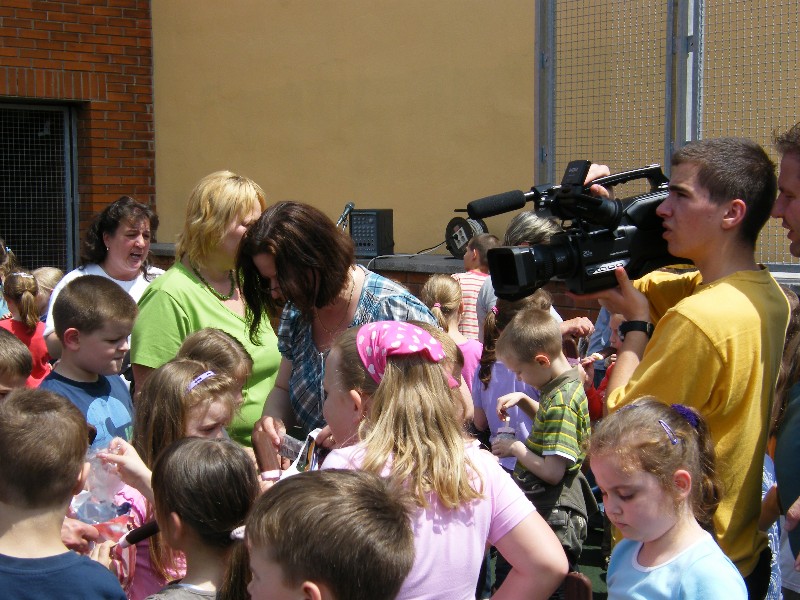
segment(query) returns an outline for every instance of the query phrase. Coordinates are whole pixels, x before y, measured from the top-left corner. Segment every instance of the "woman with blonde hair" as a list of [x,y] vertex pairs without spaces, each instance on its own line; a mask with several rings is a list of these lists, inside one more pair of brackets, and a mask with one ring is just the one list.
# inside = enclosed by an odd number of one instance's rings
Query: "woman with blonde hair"
[[266,319],[255,330],[249,331],[245,318],[246,309],[235,271],[235,260],[238,246],[248,226],[256,221],[267,205],[263,190],[249,178],[227,171],[211,173],[199,181],[187,202],[185,225],[176,245],[176,263],[149,287],[139,302],[140,310],[132,335],[131,354],[135,381],[139,386],[146,380],[150,372],[175,356],[185,338],[190,334],[206,327],[216,327],[241,342],[252,360],[254,368],[243,389],[243,406],[231,425],[230,434],[237,441],[249,445],[253,425],[261,415],[264,400],[273,388],[279,362],[276,337]]
[[455,600],[473,599],[487,541],[497,546],[512,564],[512,571],[493,598],[548,598],[567,572],[567,562],[559,541],[510,477],[487,452],[480,450],[475,441],[465,441],[458,408],[451,395],[447,374],[440,364],[445,355],[438,341],[414,324],[386,321],[367,324],[344,332],[335,342],[327,359],[325,383],[325,413],[334,436],[338,439],[339,427],[364,411],[362,398],[369,398],[365,417],[361,421],[358,444],[332,450],[322,468],[359,469],[403,481],[417,503],[412,519],[416,553],[414,564],[397,598],[435,599],[445,594]]

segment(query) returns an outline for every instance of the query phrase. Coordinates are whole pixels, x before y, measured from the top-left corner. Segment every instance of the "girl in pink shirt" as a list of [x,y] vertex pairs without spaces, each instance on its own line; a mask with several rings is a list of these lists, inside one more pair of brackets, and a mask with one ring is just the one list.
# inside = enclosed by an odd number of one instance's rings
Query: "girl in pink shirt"
[[334,438],[343,446],[358,422],[358,444],[332,450],[322,468],[357,468],[402,480],[415,498],[417,509],[412,518],[416,553],[414,565],[397,598],[472,600],[487,541],[499,547],[514,568],[494,598],[548,598],[566,574],[567,562],[557,538],[496,460],[465,438],[448,376],[437,363],[445,356],[438,342],[416,325],[398,322],[376,322],[344,332],[335,343],[327,359],[323,385],[326,397],[323,412]]

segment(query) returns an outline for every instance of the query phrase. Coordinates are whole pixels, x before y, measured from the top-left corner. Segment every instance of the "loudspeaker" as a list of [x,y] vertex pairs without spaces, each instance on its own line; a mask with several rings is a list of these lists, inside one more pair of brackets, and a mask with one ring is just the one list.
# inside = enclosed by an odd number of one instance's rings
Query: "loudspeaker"
[[355,257],[360,258],[374,258],[378,256],[394,254],[393,227],[393,209],[353,209],[349,216],[349,231],[355,247]]

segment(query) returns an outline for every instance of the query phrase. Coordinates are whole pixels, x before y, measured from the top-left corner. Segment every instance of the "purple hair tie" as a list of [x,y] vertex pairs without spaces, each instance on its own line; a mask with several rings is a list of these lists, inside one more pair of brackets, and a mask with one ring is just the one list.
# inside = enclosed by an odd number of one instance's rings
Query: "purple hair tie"
[[670,408],[679,414],[696,430],[699,425],[699,420],[697,415],[690,409],[683,405],[679,404],[672,404]]
[[441,308],[441,304],[439,302],[435,302],[433,305],[433,308]]

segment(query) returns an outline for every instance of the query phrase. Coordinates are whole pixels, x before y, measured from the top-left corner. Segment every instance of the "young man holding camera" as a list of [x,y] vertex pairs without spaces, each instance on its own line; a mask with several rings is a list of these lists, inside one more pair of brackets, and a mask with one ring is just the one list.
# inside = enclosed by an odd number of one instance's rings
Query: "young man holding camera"
[[754,259],[755,239],[769,217],[776,195],[775,167],[763,149],[752,141],[738,138],[722,138],[689,143],[673,155],[668,197],[658,207],[670,253],[691,260],[698,270],[680,274],[657,271],[631,283],[622,267],[615,271],[619,287],[593,294],[611,313],[621,313],[627,321],[621,329],[624,337],[608,387],[607,408],[611,412],[649,394],[668,404],[678,403],[694,407],[707,419],[717,455],[718,473],[725,493],[713,520],[718,543],[744,576],[750,598],[764,598],[770,577],[770,556],[766,536],[756,528],[760,509],[762,469],[770,409],[780,362],[789,310],[787,300],[769,272]]

